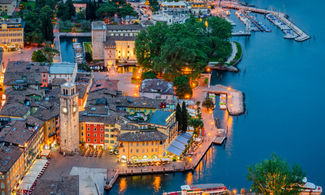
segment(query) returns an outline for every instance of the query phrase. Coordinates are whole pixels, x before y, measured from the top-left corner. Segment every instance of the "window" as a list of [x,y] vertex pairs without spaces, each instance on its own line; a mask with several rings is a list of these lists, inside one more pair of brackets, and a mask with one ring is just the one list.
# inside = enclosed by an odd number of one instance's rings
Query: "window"
[[101,139],[100,142],[103,143],[103,139]]
[[143,146],[146,144],[143,142],[142,145]]
[[94,131],[97,131],[97,128],[94,128]]
[[103,134],[100,134],[100,137],[103,137]]
[[87,142],[90,142],[90,139],[87,139]]
[[101,132],[103,132],[103,128],[101,128]]
[[88,131],[91,129],[88,127],[87,130]]
[[156,148],[155,151],[156,152],[159,150]]
[[110,143],[113,144],[114,144],[114,140],[110,140]]
[[94,139],[94,142],[97,142],[97,139]]
[[146,144],[148,147],[149,143],[149,142],[147,142]]
[[123,153],[125,153],[125,149],[123,149]]
[[132,141],[130,145],[133,146],[133,142]]
[[109,141],[107,140],[105,140],[105,143],[109,143]]
[[83,136],[83,132],[81,132],[81,136]]
[[154,152],[153,148],[152,147],[151,152]]
[[152,142],[152,145],[154,145],[154,142]]
[[97,137],[97,134],[95,132],[94,137]]
[[130,153],[133,153],[133,150],[131,148]]
[[146,150],[142,149],[142,153],[146,152],[144,151]]
[[109,137],[109,135],[107,134],[105,134],[105,137]]
[[140,152],[138,151],[140,150],[136,149],[136,153]]
[[137,143],[137,146],[139,146],[139,143]]
[[87,136],[89,137],[90,135],[88,132]]
[[110,137],[113,138],[115,136],[111,134]]

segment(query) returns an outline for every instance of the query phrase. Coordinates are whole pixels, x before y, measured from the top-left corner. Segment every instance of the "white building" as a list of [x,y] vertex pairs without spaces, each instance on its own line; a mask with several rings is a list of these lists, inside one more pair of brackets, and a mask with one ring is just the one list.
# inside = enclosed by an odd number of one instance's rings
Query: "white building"
[[52,80],[55,78],[62,78],[66,80],[68,82],[73,82],[73,83],[75,82],[78,66],[77,68],[77,63],[61,62],[57,62],[59,63],[53,63],[50,65],[49,72],[49,83],[52,83]]
[[172,82],[168,82],[161,79],[146,79],[141,82],[141,86],[139,88],[139,93],[141,97],[146,97],[154,99],[162,99],[169,103],[173,102],[175,98],[174,93],[173,83]]

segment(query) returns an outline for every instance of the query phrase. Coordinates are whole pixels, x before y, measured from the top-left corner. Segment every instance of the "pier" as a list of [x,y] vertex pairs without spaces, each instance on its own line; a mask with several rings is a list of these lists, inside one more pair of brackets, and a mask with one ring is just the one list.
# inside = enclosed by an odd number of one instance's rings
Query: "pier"
[[227,109],[230,115],[234,115],[232,116],[243,114],[245,110],[244,103],[244,97],[243,93],[237,90],[221,85],[217,85],[213,86],[209,86],[211,87],[204,90],[209,93],[220,94],[226,94],[227,96]]
[[283,22],[298,35],[295,39],[295,41],[300,42],[310,39],[311,37],[294,24],[293,22],[288,19],[287,18],[285,13],[281,12],[277,12],[263,9],[252,7],[240,5],[240,4],[235,2],[229,1],[222,1],[221,4],[221,6],[226,8],[240,10],[250,11],[255,13],[264,14],[269,14],[269,13],[277,16]]

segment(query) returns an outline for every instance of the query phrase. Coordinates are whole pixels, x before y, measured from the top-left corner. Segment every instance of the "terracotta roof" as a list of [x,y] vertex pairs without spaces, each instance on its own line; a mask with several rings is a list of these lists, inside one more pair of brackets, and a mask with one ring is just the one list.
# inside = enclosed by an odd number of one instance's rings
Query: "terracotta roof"
[[164,134],[158,131],[143,131],[139,132],[130,132],[122,134],[116,139],[119,141],[130,142],[147,141],[165,141],[167,138],[168,137]]
[[7,102],[4,106],[0,112],[0,115],[4,116],[21,117],[22,117],[29,112],[29,107],[21,103],[16,102],[10,103]]
[[27,121],[14,121],[10,123],[8,127],[6,127],[0,132],[0,136],[2,140],[2,141],[19,145],[24,146],[24,144],[28,142],[36,133],[39,129],[40,127],[39,125],[35,126],[36,121],[32,122],[31,120]]
[[51,195],[49,194],[57,195],[61,194],[70,195],[78,195],[79,193],[79,176],[77,175],[72,175],[74,176],[68,175],[70,176],[63,176],[61,179],[57,180],[44,179],[44,178],[38,180],[34,190],[33,193],[36,194],[46,194]]
[[114,46],[116,45],[116,41],[135,41],[136,37],[134,36],[107,36],[105,44],[107,46]]
[[7,173],[10,169],[15,163],[23,153],[23,149],[13,145],[6,146],[3,144],[1,144],[0,147],[0,172]]
[[111,80],[106,79],[102,80],[97,80],[90,90],[90,92],[95,91],[101,89],[108,89],[116,91],[118,90],[118,86],[119,80]]
[[141,84],[139,91],[143,93],[156,93],[169,95],[173,95],[174,93],[173,84],[172,82],[168,82],[161,79],[146,79],[142,81]]
[[54,78],[51,83],[53,86],[60,86],[65,83],[67,82],[67,80],[63,78]]
[[108,31],[111,30],[135,30],[139,31],[144,28],[140,25],[130,24],[132,25],[106,25],[106,27]]

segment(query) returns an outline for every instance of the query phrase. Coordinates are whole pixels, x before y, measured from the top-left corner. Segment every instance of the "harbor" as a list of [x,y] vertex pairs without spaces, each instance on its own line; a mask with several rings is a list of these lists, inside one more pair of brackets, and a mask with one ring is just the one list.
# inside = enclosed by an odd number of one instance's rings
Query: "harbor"
[[250,36],[250,31],[271,32],[271,30],[264,24],[254,18],[254,17],[250,16],[250,13],[262,14],[281,30],[282,30],[285,35],[284,38],[287,39],[293,39],[298,42],[302,42],[307,40],[311,38],[311,37],[292,22],[288,18],[287,13],[279,12],[242,5],[237,2],[231,1],[221,1],[219,2],[212,2],[209,4],[219,6],[224,9],[232,9],[237,10],[236,15],[245,26],[245,31],[237,32],[233,32],[233,36]]

